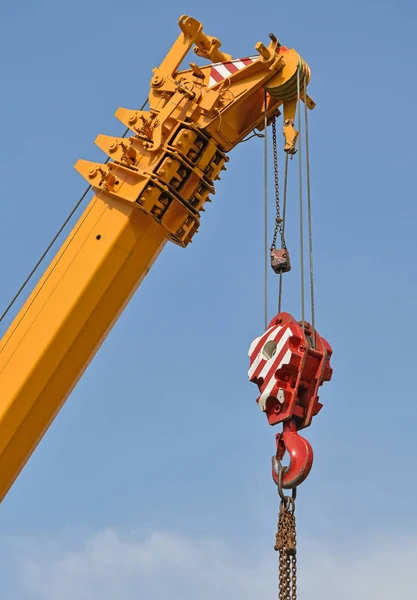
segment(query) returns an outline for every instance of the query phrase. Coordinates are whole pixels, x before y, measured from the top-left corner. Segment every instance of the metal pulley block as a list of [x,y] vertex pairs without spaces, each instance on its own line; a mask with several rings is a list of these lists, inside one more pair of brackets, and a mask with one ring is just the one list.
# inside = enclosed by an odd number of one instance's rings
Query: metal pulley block
[[[258,386],[260,394],[257,400],[258,405],[266,415],[270,426],[283,422],[283,433],[276,435],[277,451],[273,459],[273,478],[279,487],[290,489],[297,487],[307,476],[313,463],[313,451],[308,441],[298,435],[297,431],[309,426],[313,417],[321,410],[322,405],[319,401],[318,390],[323,383],[330,380],[333,372],[330,363],[332,349],[326,340],[311,328],[310,324],[297,322],[290,314],[283,312],[275,316],[269,324],[266,332],[253,341],[249,350],[250,365],[248,371],[249,379]],[[281,460],[286,451],[290,457],[290,465],[282,471]]]
[[273,270],[276,274],[280,274],[288,272],[291,270],[290,256],[287,248],[282,248],[278,249],[272,249],[270,255],[271,262],[271,266]]
[[331,380],[332,370],[330,363],[332,350],[328,342],[314,331],[315,349],[311,346],[309,333],[310,327],[306,322],[304,326],[287,313],[283,312],[273,318],[266,332],[252,342],[249,351],[250,362],[249,379],[258,386],[260,393],[257,402],[261,410],[265,412],[269,423],[273,425],[294,418],[298,430],[309,426],[313,416],[317,414],[322,406],[319,402],[318,391],[323,382]]

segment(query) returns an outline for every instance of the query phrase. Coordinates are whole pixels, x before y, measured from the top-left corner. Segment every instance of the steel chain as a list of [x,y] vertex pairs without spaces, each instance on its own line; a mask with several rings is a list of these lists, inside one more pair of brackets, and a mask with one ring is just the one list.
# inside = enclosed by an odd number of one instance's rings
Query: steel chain
[[278,527],[274,549],[279,552],[279,600],[297,600],[297,572],[296,549],[296,533],[295,504],[294,499],[289,497],[282,501],[281,500],[278,521]]
[[273,151],[274,175],[275,196],[276,210],[276,218],[274,228],[271,250],[276,249],[276,243],[279,232],[280,235],[282,248],[286,250],[286,247],[284,235],[283,220],[280,213],[280,197],[279,182],[278,159],[277,144],[276,121],[276,117],[272,122]]

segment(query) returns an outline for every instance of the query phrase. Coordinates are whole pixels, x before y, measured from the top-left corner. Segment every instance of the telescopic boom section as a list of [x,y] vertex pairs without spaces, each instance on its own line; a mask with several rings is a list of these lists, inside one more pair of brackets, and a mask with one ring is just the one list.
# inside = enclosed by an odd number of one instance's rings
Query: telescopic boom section
[[[279,114],[283,104],[285,145],[287,152],[294,152],[296,135],[293,125],[298,93],[311,109],[315,106],[305,92],[310,76],[309,68],[295,51],[281,46],[273,35],[267,48],[261,42],[256,45],[257,55],[237,60],[220,51],[220,41],[203,33],[201,23],[184,15],[179,22],[181,33],[161,65],[153,70],[148,111],[118,109],[115,116],[133,132],[130,138],[117,138],[99,135],[95,143],[111,158],[107,165],[78,160],[76,168],[92,186],[95,194],[44,275],[0,342],[0,501],[5,496],[122,311],[168,240],[186,247],[199,228],[201,214],[228,159],[226,154],[255,128],[263,129],[265,110],[269,120]],[[204,67],[191,62],[189,69],[178,71],[184,59],[193,46],[196,54],[212,62]]]

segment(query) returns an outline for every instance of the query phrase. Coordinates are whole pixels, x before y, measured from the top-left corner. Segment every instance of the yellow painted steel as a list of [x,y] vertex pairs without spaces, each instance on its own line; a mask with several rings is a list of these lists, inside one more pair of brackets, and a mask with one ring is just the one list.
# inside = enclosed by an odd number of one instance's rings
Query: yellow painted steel
[[1,341],[0,352],[0,500],[3,498],[84,371],[98,348],[165,244],[166,238],[161,228],[149,217],[134,207],[102,195],[93,198],[60,251]]
[[[310,79],[310,68],[294,50],[283,47],[273,35],[267,48],[260,42],[254,46],[259,55],[219,81],[212,82],[212,65],[198,66],[191,61],[189,70],[177,71],[194,44],[196,54],[213,62],[228,62],[232,56],[220,51],[221,41],[203,33],[201,23],[184,15],[179,21],[180,35],[159,67],[154,69],[149,96],[149,111],[118,108],[116,115],[132,132],[131,137],[121,139],[100,135],[95,141],[111,160],[106,165],[79,160],[75,167],[92,187],[96,194],[35,289],[0,342],[0,502],[4,497],[129,300],[168,240],[184,247],[188,245],[199,228],[201,215],[228,160],[227,154],[255,128],[263,129],[265,112],[269,121],[280,114],[279,107],[283,105],[285,150],[294,154],[297,133],[293,127],[297,100],[297,81],[303,93]],[[312,109],[315,103],[306,95],[306,105]]]

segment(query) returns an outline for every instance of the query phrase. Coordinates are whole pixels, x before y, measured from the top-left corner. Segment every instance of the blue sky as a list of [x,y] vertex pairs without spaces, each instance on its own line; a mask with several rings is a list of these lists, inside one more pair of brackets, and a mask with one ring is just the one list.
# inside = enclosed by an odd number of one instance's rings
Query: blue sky
[[[401,579],[405,595],[417,581],[403,570],[417,558],[416,485],[412,476],[417,456],[415,391],[412,386],[416,354],[412,321],[417,300],[414,173],[416,122],[412,105],[417,85],[414,74],[416,9],[411,1],[338,3],[326,1],[287,3],[166,2],[142,4],[128,0],[118,6],[109,0],[27,1],[1,4],[1,129],[0,304],[5,306],[86,186],[73,167],[77,159],[105,160],[93,141],[98,134],[120,135],[124,127],[112,116],[118,107],[138,108],[147,94],[152,68],[158,65],[178,34],[177,21],[182,13],[201,19],[207,33],[221,38],[224,50],[238,57],[253,53],[254,45],[273,31],[285,45],[296,48],[313,69],[309,92],[318,105],[310,117],[310,144],[313,192],[317,327],[334,348],[334,378],[320,392],[324,407],[307,434],[315,449],[314,470],[299,491],[298,514],[302,584],[321,600],[320,582],[327,582],[327,597],[391,597],[395,578]],[[269,474],[275,433],[255,404],[257,389],[247,381],[248,345],[263,329],[263,142],[256,139],[235,149],[196,239],[188,250],[167,246],[0,508],[0,573],[7,600],[106,600],[122,590],[127,600],[147,591],[157,600],[168,598],[163,575],[169,573],[172,589],[185,600],[196,596],[196,588],[220,598],[275,596],[275,556],[273,548],[278,498]],[[290,219],[286,236],[293,258],[293,270],[286,279],[284,309],[300,317],[297,256],[296,175],[294,167],[290,187]],[[349,558],[352,548],[363,548],[363,564]],[[390,556],[401,546],[402,561]]]

